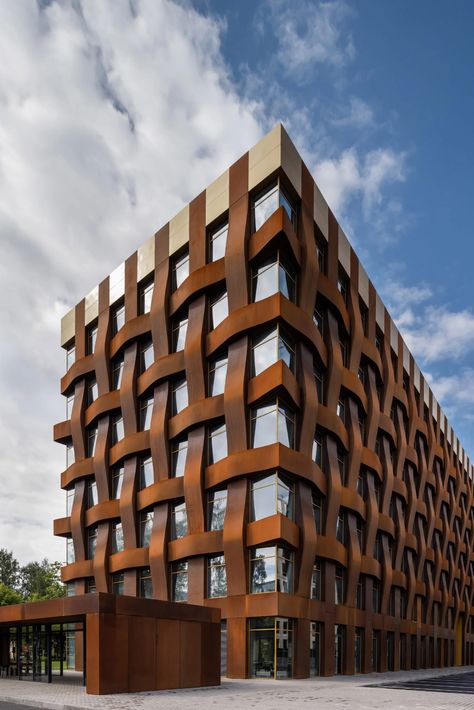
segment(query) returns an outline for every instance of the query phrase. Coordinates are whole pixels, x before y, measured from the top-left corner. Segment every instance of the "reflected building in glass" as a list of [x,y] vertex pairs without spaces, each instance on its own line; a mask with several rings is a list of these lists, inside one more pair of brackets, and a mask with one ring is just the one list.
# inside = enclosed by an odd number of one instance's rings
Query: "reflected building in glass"
[[276,127],[126,260],[63,318],[61,336],[66,355],[66,372],[60,383],[68,418],[55,426],[55,439],[66,446],[66,463],[60,479],[66,500],[66,516],[55,521],[55,534],[65,537],[67,559],[61,573],[71,595],[100,591],[218,607],[222,615],[222,669],[231,677],[288,678],[466,664],[474,661],[474,632],[471,602],[474,522],[472,466],[429,387],[345,235],[282,126]]

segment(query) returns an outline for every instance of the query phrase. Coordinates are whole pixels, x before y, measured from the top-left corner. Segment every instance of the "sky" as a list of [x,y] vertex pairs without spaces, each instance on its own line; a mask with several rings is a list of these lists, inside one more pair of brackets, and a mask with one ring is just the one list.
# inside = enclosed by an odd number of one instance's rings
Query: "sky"
[[174,2],[163,0],[0,0],[0,547],[10,548],[22,563],[43,557],[65,560],[64,541],[52,537],[52,519],[65,516],[65,495],[58,486],[65,463],[64,448],[52,441],[52,425],[65,419],[65,403],[58,390],[66,362],[59,344],[60,317],[275,124],[282,120],[393,316],[469,455],[474,458],[474,321],[472,270],[474,253],[471,212],[473,202],[474,122],[474,4],[469,0],[418,0],[409,4],[393,0],[239,0],[202,0]]

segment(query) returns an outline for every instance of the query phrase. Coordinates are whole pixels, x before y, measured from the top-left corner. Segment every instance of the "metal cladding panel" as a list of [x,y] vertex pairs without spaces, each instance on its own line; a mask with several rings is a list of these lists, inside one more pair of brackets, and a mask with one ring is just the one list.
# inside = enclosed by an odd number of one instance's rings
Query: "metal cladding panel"
[[61,320],[61,346],[64,346],[70,341],[74,338],[75,332],[75,308],[72,308]]
[[368,309],[369,306],[369,280],[367,274],[359,260],[359,295],[365,304]]
[[252,148],[248,152],[248,187],[250,191],[281,166],[281,124],[278,124]]
[[419,392],[421,392],[421,374],[420,370],[418,366],[415,361],[414,366],[414,385],[415,389]]
[[154,271],[155,263],[155,237],[153,236],[137,249],[137,281],[139,282],[149,276]]
[[398,354],[398,331],[396,326],[393,320],[391,318],[390,320],[390,341],[392,349]]
[[302,176],[302,160],[295,147],[285,130],[283,126],[281,128],[281,165],[283,169],[298,195],[301,196]]
[[190,235],[189,230],[189,205],[186,205],[175,217],[170,220],[169,225],[169,254],[172,255],[188,243]]
[[206,190],[206,226],[218,218],[229,209],[229,172],[227,169],[223,174],[212,183]]
[[329,236],[329,208],[317,184],[314,183],[313,213],[315,222],[324,237],[328,240]]
[[98,306],[98,301],[99,289],[97,285],[85,298],[85,324],[86,326],[97,318],[99,313]]
[[385,331],[385,308],[380,296],[376,293],[376,322],[383,334]]
[[341,265],[349,277],[351,276],[351,249],[350,244],[345,234],[339,225],[338,234],[338,258]]
[[121,263],[110,275],[109,280],[109,302],[111,306],[123,297],[125,293],[125,263]]

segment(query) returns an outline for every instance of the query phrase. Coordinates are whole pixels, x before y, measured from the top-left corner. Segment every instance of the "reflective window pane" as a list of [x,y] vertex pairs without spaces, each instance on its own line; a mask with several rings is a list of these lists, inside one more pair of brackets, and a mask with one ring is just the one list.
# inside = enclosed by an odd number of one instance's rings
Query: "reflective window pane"
[[208,597],[224,597],[227,593],[226,568],[224,555],[221,555],[209,558],[208,563]]
[[154,359],[154,351],[152,342],[148,341],[141,345],[140,356],[140,371],[141,373],[148,369],[153,363]]
[[174,443],[172,447],[172,475],[175,477],[179,477],[184,476],[185,470],[186,461],[188,445],[188,440],[186,439],[181,441]]
[[186,338],[188,323],[188,318],[178,321],[173,328],[172,335],[172,344],[173,352],[177,352],[183,350],[185,346],[185,342]]
[[145,488],[151,485],[154,481],[154,476],[152,460],[151,456],[140,458],[139,464],[140,484],[141,489]]
[[227,446],[227,437],[225,424],[221,424],[216,426],[215,426],[209,430],[209,456],[208,454],[209,464],[215,463],[228,455]]
[[123,480],[123,476],[124,470],[123,466],[119,466],[112,469],[112,499],[119,499],[121,494]]
[[171,597],[172,601],[187,601],[188,597],[188,565],[187,561],[181,561],[179,562],[175,562],[171,564]]
[[140,514],[139,524],[140,526],[140,547],[149,547],[151,538],[153,523],[153,511],[147,511]]
[[223,293],[218,298],[211,302],[210,310],[211,316],[210,321],[211,319],[210,326],[212,328],[216,328],[228,315],[228,304],[227,293]]
[[146,285],[141,287],[139,293],[139,314],[144,314],[150,311],[154,287],[154,283],[152,281]]
[[184,281],[189,275],[189,255],[190,254],[186,253],[176,260],[174,266],[174,288],[178,288]]
[[113,524],[112,529],[112,552],[115,553],[122,551],[124,548],[123,533],[122,522],[118,522]]
[[224,257],[227,239],[228,229],[228,223],[222,226],[209,235],[209,260],[212,262]]
[[227,503],[227,489],[224,490],[214,491],[208,494],[209,495],[208,504],[208,530],[223,530]]
[[174,415],[178,414],[181,411],[188,406],[188,392],[186,380],[181,380],[174,385],[173,390],[172,410]]
[[259,229],[268,218],[275,212],[279,205],[278,187],[276,186],[271,188],[255,200],[253,209],[254,227],[255,231]]
[[186,506],[184,502],[182,503],[172,505],[172,539],[178,539],[187,535],[188,530],[187,523],[187,517]]
[[209,373],[209,396],[215,396],[224,393],[227,370],[228,359],[227,356],[217,360],[210,364]]

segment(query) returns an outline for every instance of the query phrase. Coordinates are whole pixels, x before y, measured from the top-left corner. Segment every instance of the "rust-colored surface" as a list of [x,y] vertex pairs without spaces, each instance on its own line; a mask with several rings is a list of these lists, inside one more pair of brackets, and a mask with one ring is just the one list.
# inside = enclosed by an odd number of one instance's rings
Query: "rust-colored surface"
[[[393,670],[455,664],[454,641],[460,638],[464,663],[474,662],[474,627],[472,621],[474,558],[474,487],[452,435],[442,432],[444,417],[399,335],[393,339],[391,318],[382,305],[383,338],[380,334],[380,307],[374,287],[368,282],[368,303],[362,307],[358,257],[351,248],[346,297],[339,290],[341,232],[335,217],[330,211],[325,268],[320,271],[315,240],[326,243],[313,218],[315,184],[303,163],[300,200],[295,205],[298,217],[296,229],[281,206],[252,234],[251,195],[248,191],[248,154],[229,169],[228,234],[224,258],[206,264],[208,252],[204,192],[190,204],[190,276],[173,292],[168,224],[155,235],[154,290],[150,313],[137,314],[136,257],[126,261],[126,324],[111,338],[111,310],[104,285],[100,285],[97,351],[90,356],[85,350],[84,301],[76,307],[76,361],[60,381],[63,394],[76,393],[71,420],[55,425],[55,440],[73,443],[76,461],[61,474],[61,487],[76,486],[71,517],[55,521],[55,534],[73,537],[77,561],[63,569],[63,579],[80,589],[86,577],[94,577],[98,590],[111,591],[111,573],[126,573],[127,592],[133,593],[135,577],[143,567],[150,567],[155,599],[170,599],[170,564],[187,560],[189,600],[220,609],[227,622],[227,674],[235,678],[248,675],[248,618],[260,616],[283,616],[293,620],[294,677],[309,675],[310,621],[321,622],[321,675],[334,674],[335,623],[345,626],[343,673],[353,673],[355,630],[362,629],[361,671],[372,671],[372,633],[379,634],[379,670],[388,670],[387,633],[394,633]],[[249,594],[249,547],[276,544],[293,551],[293,593]],[[253,449],[250,440],[250,407],[278,396],[295,412],[296,437],[293,449],[278,443]],[[278,469],[293,481],[296,507],[292,521],[279,513],[254,522],[250,516],[250,480]],[[298,283],[295,304],[279,292],[253,304],[250,284],[252,267],[278,249],[291,265]],[[280,360],[254,378],[251,368],[252,338],[278,322],[296,347],[294,373]],[[153,627],[128,632],[125,620],[102,613],[94,617],[95,628],[113,643],[152,648]],[[224,554],[227,574],[227,597],[208,599],[206,578],[208,556]],[[207,493],[226,487],[227,508],[222,532],[208,529]],[[208,426],[226,422],[228,455],[214,464],[207,461]],[[201,630],[184,627],[178,636],[167,628],[173,622],[156,621],[171,650],[182,641],[198,649],[204,642]],[[208,367],[215,357],[228,356],[224,394],[208,396]],[[171,540],[171,505],[185,500],[188,519],[187,536]],[[226,289],[229,315],[213,330],[208,327],[209,301]],[[189,440],[184,478],[172,478],[171,447],[185,436]],[[188,406],[174,415],[171,406],[173,384],[185,376],[188,388]],[[152,509],[154,518],[149,548],[139,548],[138,515]],[[139,432],[139,397],[154,395],[150,431]],[[110,390],[110,360],[121,353],[125,365],[119,394]],[[171,324],[188,317],[184,350],[172,353]],[[183,682],[160,641],[153,651],[174,684]],[[153,483],[139,491],[139,456],[153,457]],[[125,438],[111,447],[109,418],[121,410],[125,429]],[[154,363],[140,375],[138,364],[140,342],[153,341]],[[111,523],[120,518],[123,526],[125,550],[111,554]],[[124,479],[120,501],[112,501],[111,466],[124,465]],[[84,480],[95,475],[100,503],[86,511]],[[322,599],[311,599],[311,576],[316,558],[322,566]],[[95,560],[86,560],[87,527],[97,524],[99,530]],[[94,457],[86,458],[86,425],[98,423],[98,439]],[[95,373],[99,387],[99,399],[86,407],[85,378]],[[336,567],[344,568],[344,602],[335,604]],[[316,530],[311,497],[322,498],[322,530]],[[321,466],[311,458],[316,429],[322,441]],[[319,401],[314,368],[324,373],[324,397]],[[322,334],[312,318],[316,302],[325,321]],[[345,540],[335,539],[338,516],[344,515]],[[344,400],[344,420],[336,413],[339,400]],[[198,684],[196,670],[190,660],[190,679]],[[379,588],[379,608],[373,608],[374,589]],[[361,609],[356,606],[356,594],[361,593]]]

